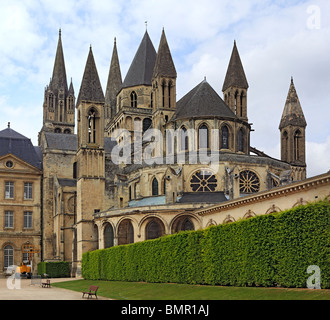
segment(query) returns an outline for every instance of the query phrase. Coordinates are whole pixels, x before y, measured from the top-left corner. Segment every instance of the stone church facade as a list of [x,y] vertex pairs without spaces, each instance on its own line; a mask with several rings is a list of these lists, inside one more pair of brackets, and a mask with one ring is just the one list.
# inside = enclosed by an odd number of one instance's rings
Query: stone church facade
[[[248,83],[235,41],[221,95],[205,79],[177,102],[176,95],[177,73],[166,36],[163,29],[157,52],[146,31],[124,81],[122,78],[116,40],[114,45],[106,90],[103,92],[92,50],[90,47],[83,77],[77,98],[72,83],[68,86],[61,32],[59,38],[52,78],[45,90],[43,109],[43,125],[39,135],[38,156],[40,160],[39,166],[33,167],[34,180],[41,189],[37,191],[42,224],[37,226],[42,252],[39,258],[45,261],[72,261],[72,274],[80,274],[82,254],[87,251],[142,241],[186,230],[196,230],[210,225],[230,222],[236,220],[228,214],[221,221],[207,213],[207,221],[198,213],[211,207],[233,202],[300,182],[306,179],[305,132],[307,124],[292,79],[280,124],[281,146],[281,160],[272,158],[250,145],[251,126],[248,116]],[[5,165],[11,159],[8,150],[0,155],[0,180],[7,181],[8,169]],[[8,130],[0,131],[0,141],[8,141]],[[0,214],[9,210],[0,198]],[[5,250],[6,245],[1,236],[1,250]],[[6,193],[1,191],[6,185],[1,183],[0,188],[0,197]]]

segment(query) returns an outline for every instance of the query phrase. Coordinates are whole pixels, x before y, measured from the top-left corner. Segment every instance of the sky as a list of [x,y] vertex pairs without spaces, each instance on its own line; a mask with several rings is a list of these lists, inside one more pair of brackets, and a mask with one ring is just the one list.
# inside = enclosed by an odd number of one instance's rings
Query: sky
[[278,129],[292,77],[308,124],[306,135],[308,178],[330,170],[330,0],[325,0],[170,0],[164,1],[143,0],[0,0],[0,130],[7,128],[7,123],[11,122],[11,128],[30,138],[34,145],[38,145],[38,133],[42,127],[44,91],[52,75],[59,32],[61,28],[68,83],[72,79],[77,98],[90,46],[91,44],[102,85],[105,91],[115,36],[123,80],[147,28],[148,32],[157,51],[163,27],[164,28],[178,74],[177,83],[177,101],[206,78],[209,84],[223,97],[222,88],[234,42],[236,42],[250,87],[248,93],[248,116],[254,130],[251,134],[251,145],[275,158],[280,158],[280,133]]

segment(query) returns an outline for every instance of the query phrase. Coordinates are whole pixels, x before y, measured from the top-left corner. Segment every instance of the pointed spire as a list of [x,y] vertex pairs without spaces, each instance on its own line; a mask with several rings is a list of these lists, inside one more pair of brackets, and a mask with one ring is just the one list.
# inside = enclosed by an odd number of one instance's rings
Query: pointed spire
[[156,60],[155,67],[153,73],[153,78],[156,78],[158,76],[162,76],[166,77],[175,78],[177,77],[177,73],[168,44],[165,33],[164,28],[163,29],[162,34],[160,42]]
[[298,97],[296,89],[294,84],[293,77],[291,77],[291,82],[288,95],[284,109],[279,129],[281,130],[286,127],[291,125],[292,126],[306,127],[307,125],[303,111]]
[[54,66],[53,73],[53,75],[51,79],[51,83],[50,85],[55,94],[59,89],[63,88],[67,94],[68,89],[65,64],[65,63],[62,44],[61,33],[61,29],[59,29],[59,37],[57,49]]
[[77,101],[77,106],[83,101],[87,101],[99,103],[104,103],[105,100],[104,95],[100,81],[95,62],[91,46],[89,52],[89,53],[81,85],[79,95]]
[[68,94],[70,95],[74,95],[74,89],[72,79],[71,77],[71,81]]
[[109,73],[106,91],[105,98],[105,104],[112,107],[113,109],[116,105],[116,99],[117,95],[121,88],[122,84],[122,79],[121,72],[118,55],[116,39],[115,37],[114,42],[114,46],[112,56]]
[[124,88],[141,85],[147,85],[151,86],[151,81],[156,59],[156,52],[152,42],[147,31],[146,31],[136,54],[127,74],[123,84]]
[[228,88],[233,86],[245,89],[248,89],[249,87],[248,83],[244,70],[236,44],[236,39],[234,42],[234,46],[228,68],[226,76],[223,87],[223,91],[226,91]]

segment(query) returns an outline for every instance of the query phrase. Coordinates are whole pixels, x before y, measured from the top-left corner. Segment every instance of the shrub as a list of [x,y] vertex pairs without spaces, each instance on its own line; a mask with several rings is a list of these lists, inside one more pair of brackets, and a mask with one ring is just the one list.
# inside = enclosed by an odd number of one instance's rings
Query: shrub
[[68,262],[42,262],[38,264],[38,275],[42,275],[47,274],[49,277],[54,278],[66,278],[70,277],[70,263]]
[[171,282],[175,283],[244,286],[261,286],[306,287],[306,283],[309,276],[306,269],[311,265],[318,265],[321,270],[321,284],[323,288],[330,288],[329,251],[329,229],[330,205],[328,201],[302,206],[280,213],[252,218],[227,225],[222,225],[204,230],[183,232],[175,235],[166,236],[158,239],[86,253],[83,255],[82,266],[83,278],[93,280],[128,281],[136,282],[138,281],[167,283]]

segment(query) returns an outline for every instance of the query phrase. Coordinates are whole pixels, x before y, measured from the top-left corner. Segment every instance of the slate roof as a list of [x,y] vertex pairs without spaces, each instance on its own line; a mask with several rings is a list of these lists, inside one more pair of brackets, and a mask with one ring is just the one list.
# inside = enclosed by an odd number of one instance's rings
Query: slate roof
[[19,158],[33,166],[39,169],[42,169],[42,159],[40,150],[38,147],[34,147],[31,140],[10,128],[0,131],[0,156],[4,156],[8,154],[11,154]]
[[249,88],[248,82],[246,77],[237,47],[236,42],[235,40],[234,45],[234,46],[228,68],[223,87],[223,91],[227,90],[228,88],[232,86],[247,89]]
[[282,116],[279,128],[280,130],[290,125],[295,126],[302,127],[306,128],[307,124],[301,105],[297,94],[293,80],[294,79],[291,79],[291,83],[289,91],[284,110]]
[[212,117],[210,118],[217,117],[233,119],[237,118],[236,116],[230,109],[216,92],[210,85],[206,80],[205,80],[183,97],[183,98],[177,102],[177,111],[175,116],[175,120],[191,118]]
[[154,69],[153,74],[153,78],[160,76],[172,78],[176,78],[177,77],[177,73],[168,44],[165,33],[164,29],[163,29],[161,38],[158,51]]
[[86,101],[104,103],[105,99],[101,84],[97,70],[92,50],[91,46],[87,60],[83,77],[77,102],[77,107],[82,101]]
[[69,134],[71,135],[59,133],[45,132],[45,136],[47,143],[48,148],[57,150],[70,151],[76,151],[77,149],[77,135]]
[[155,49],[147,31],[146,32],[131,65],[125,79],[123,84],[123,88],[131,87],[141,85],[151,85],[152,81],[152,77],[157,55]]
[[61,35],[61,29],[59,32],[59,37],[57,49],[54,66],[52,79],[51,80],[50,85],[50,89],[56,94],[61,87],[65,90],[65,94],[67,94],[68,90],[66,71],[62,44]]
[[194,193],[183,193],[182,197],[176,202],[181,203],[219,203],[224,202],[228,200],[223,192],[206,192],[200,193],[196,192]]

